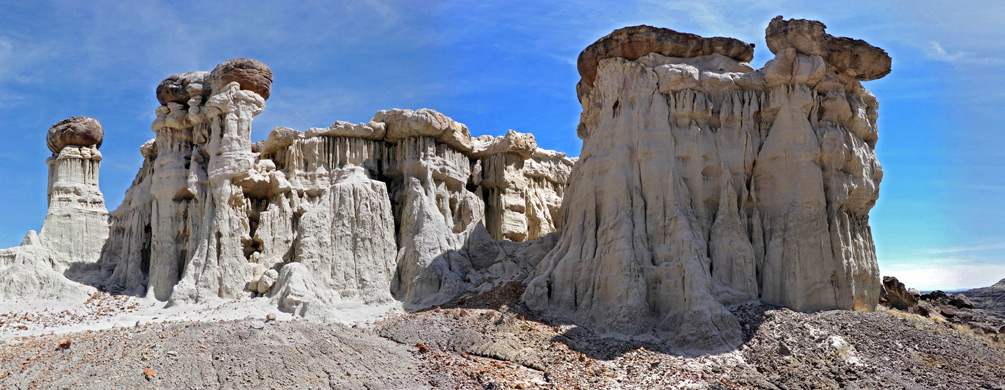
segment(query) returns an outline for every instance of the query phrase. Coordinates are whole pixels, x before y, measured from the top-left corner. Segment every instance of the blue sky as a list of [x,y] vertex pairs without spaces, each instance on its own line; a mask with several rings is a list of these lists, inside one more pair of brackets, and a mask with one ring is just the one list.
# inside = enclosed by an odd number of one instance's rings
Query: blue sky
[[110,209],[117,207],[141,162],[138,147],[153,136],[150,127],[157,106],[153,88],[168,74],[211,69],[226,58],[255,57],[272,67],[276,79],[265,112],[256,118],[253,139],[260,139],[279,124],[299,129],[329,125],[336,120],[367,121],[378,109],[431,107],[467,124],[473,135],[502,134],[508,129],[534,133],[540,146],[578,155],[581,143],[574,133],[581,109],[575,95],[577,54],[587,45],[616,28],[643,23],[709,36],[731,36],[756,44],[754,66],[759,67],[772,56],[763,41],[763,30],[774,15],[823,20],[832,34],[864,39],[889,51],[893,58],[893,72],[883,79],[866,83],[880,101],[880,138],[877,148],[885,173],[879,202],[870,216],[882,271],[921,289],[985,286],[1005,277],[1005,136],[1005,71],[1005,2],[888,1],[807,1],[626,1],[622,2],[572,1],[439,2],[366,0],[337,3],[302,1],[291,4],[240,2],[0,2],[0,131],[7,147],[0,150],[0,184],[6,189],[0,213],[0,247],[17,246],[28,229],[40,229],[46,210],[45,132],[51,125],[73,114],[97,117],[105,127],[101,187]]

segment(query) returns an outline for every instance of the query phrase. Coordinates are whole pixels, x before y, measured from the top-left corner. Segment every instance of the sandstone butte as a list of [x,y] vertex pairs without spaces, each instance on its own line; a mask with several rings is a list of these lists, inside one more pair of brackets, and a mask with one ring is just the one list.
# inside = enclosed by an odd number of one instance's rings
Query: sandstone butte
[[868,214],[877,199],[882,170],[875,155],[877,100],[861,83],[890,73],[890,56],[864,41],[829,36],[820,22],[777,18],[766,29],[768,47],[776,56],[758,71],[749,66],[754,46],[732,38],[707,38],[646,25],[619,29],[586,48],[579,57],[582,153],[578,159],[538,148],[533,135],[510,131],[504,136],[471,136],[467,127],[434,110],[384,110],[365,123],[340,122],[304,131],[278,127],[263,141],[251,142],[251,126],[271,93],[272,70],[254,59],[233,59],[212,70],[171,75],[158,86],[154,137],[139,148],[144,160],[120,207],[108,213],[98,186],[102,129],[96,119],[74,116],[49,129],[49,210],[41,233],[29,232],[21,246],[0,251],[0,298],[7,300],[41,298],[84,299],[95,289],[150,296],[169,305],[229,299],[266,299],[285,311],[322,320],[341,302],[383,303],[398,299],[408,309],[420,309],[516,280],[526,284],[522,302],[545,318],[572,322],[602,332],[657,336],[674,345],[712,351],[738,347],[742,330],[726,306],[755,299],[805,312],[828,309],[874,310],[881,288]]

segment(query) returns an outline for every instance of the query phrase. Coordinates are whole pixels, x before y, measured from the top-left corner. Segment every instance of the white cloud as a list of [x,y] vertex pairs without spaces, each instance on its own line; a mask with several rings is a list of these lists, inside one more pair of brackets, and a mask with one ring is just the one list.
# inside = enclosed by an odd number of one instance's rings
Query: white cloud
[[958,246],[952,247],[931,249],[927,251],[930,253],[941,254],[945,254],[969,252],[996,250],[1005,250],[1005,242],[1000,242],[998,243],[993,243],[977,245],[963,246]]
[[944,50],[939,42],[935,41],[930,41],[930,47],[927,53],[931,58],[946,62],[954,62],[966,55],[970,55],[973,53],[959,52],[950,54]]
[[900,264],[880,265],[881,274],[885,276],[895,276],[907,286],[923,291],[939,289],[944,290],[955,290],[982,287],[991,285],[1005,277],[1005,263],[979,263],[956,259],[944,259],[940,261],[927,261],[914,264]]

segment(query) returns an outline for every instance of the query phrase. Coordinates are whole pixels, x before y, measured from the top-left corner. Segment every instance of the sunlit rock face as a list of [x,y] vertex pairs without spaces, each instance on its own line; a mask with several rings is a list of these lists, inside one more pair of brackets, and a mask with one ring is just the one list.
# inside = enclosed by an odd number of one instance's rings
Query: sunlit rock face
[[[857,63],[843,59],[847,54],[831,54],[834,44],[803,45],[811,39],[837,39],[824,34],[800,37],[791,28],[787,39],[772,40],[778,19],[767,29],[776,57],[756,71],[728,48],[742,48],[746,44],[667,32],[654,27],[642,26],[619,30],[583,51],[580,64],[585,82],[590,72],[583,72],[583,59],[609,52],[597,61],[593,84],[580,88],[583,111],[578,132],[584,142],[583,151],[572,172],[561,210],[564,221],[556,246],[541,262],[523,297],[529,308],[606,331],[636,334],[655,332],[684,347],[714,350],[738,346],[741,335],[739,324],[725,305],[755,299],[804,311],[831,309],[873,310],[878,300],[879,278],[868,213],[877,199],[882,170],[875,156],[877,101],[858,81],[886,75],[890,64]],[[668,56],[656,51],[623,57],[609,47],[612,41],[632,42],[633,47],[667,47],[659,42],[642,44],[637,41],[674,36],[674,46],[710,49],[673,52],[678,56]],[[862,41],[840,40],[873,55],[886,53]]]
[[103,244],[109,235],[108,214],[99,185],[99,173],[102,156],[98,150],[103,140],[103,128],[96,119],[88,117],[71,117],[52,126],[47,133],[47,144],[54,154],[46,161],[49,168],[48,194],[48,211],[38,238],[38,243],[46,248],[65,255],[66,263],[56,267],[58,272],[68,268],[74,263],[94,263],[99,258]]
[[98,150],[104,139],[103,128],[99,121],[90,117],[70,117],[53,125],[46,133],[46,143],[53,154],[45,161],[49,168],[47,190],[48,210],[40,232],[29,231],[19,247],[0,250],[0,302],[6,301],[23,302],[36,299],[70,302],[82,302],[96,289],[72,281],[66,277],[78,279],[98,261],[109,233],[108,213],[99,186],[99,173],[102,156]]
[[347,300],[373,305],[398,299],[408,307],[435,305],[502,279],[513,280],[525,276],[533,266],[522,258],[540,259],[551,240],[515,245],[546,236],[561,224],[558,211],[573,161],[561,153],[539,149],[532,135],[510,131],[506,136],[472,138],[466,126],[434,110],[383,110],[366,123],[335,122],[332,126],[301,131],[283,127],[275,128],[264,141],[251,143],[251,127],[271,90],[272,72],[263,64],[246,58],[226,61],[211,72],[189,72],[168,77],[157,87],[157,117],[152,127],[156,137],[140,148],[145,160],[121,206],[111,213],[112,231],[101,258],[107,288],[146,294],[175,304],[265,295],[281,307],[307,316],[324,317],[325,310]]

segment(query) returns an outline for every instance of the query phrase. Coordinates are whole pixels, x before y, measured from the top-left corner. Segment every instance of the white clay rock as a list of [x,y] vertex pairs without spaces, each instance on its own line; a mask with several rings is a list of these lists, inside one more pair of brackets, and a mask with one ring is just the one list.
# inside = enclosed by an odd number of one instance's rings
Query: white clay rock
[[[825,61],[826,57],[802,54],[791,48],[772,48],[778,56],[756,72],[735,59],[713,53],[676,54],[687,58],[633,52],[633,59],[614,56],[598,61],[595,82],[585,90],[579,135],[584,141],[582,154],[574,167],[561,209],[565,219],[556,247],[542,261],[522,298],[530,308],[601,330],[634,334],[657,333],[688,349],[717,350],[738,346],[742,336],[737,321],[724,305],[755,299],[799,310],[852,309],[873,310],[878,300],[878,267],[867,214],[877,200],[882,171],[875,157],[877,101],[858,83],[859,71],[850,73]],[[652,38],[645,30],[638,37],[622,37],[627,43]],[[608,37],[597,42],[611,51]],[[695,37],[694,48],[709,42]],[[592,45],[584,54],[598,51]]]

